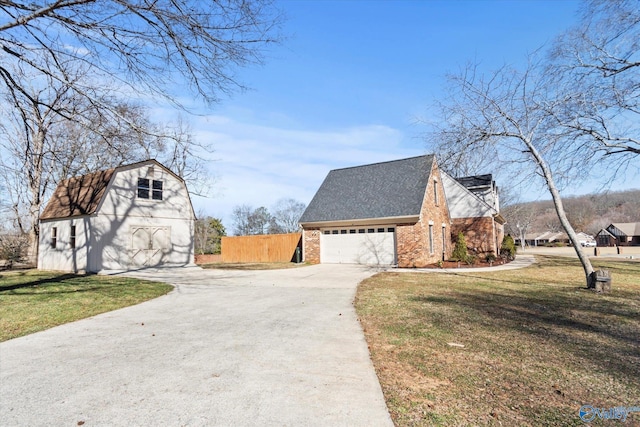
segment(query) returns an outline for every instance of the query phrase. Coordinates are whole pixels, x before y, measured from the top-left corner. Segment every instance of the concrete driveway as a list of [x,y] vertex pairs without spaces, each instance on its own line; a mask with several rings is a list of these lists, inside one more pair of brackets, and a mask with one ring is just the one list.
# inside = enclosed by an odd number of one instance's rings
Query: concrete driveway
[[295,269],[253,272],[188,269],[148,270],[134,275],[173,283],[177,288],[166,296],[141,304],[65,325],[0,344],[0,418],[2,426],[314,426],[392,426],[391,422],[352,303],[357,283],[375,272],[359,266],[319,265]]

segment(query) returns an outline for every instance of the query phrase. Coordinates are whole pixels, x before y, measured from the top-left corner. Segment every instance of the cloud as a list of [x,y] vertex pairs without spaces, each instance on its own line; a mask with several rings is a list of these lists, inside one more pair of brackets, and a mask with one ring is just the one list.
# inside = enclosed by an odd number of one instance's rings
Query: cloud
[[424,147],[408,147],[405,135],[400,131],[388,126],[376,124],[360,125],[339,129],[300,129],[289,126],[262,124],[222,115],[199,116],[193,124],[194,136],[200,141],[212,144],[216,151],[210,156],[217,159],[209,164],[211,170],[218,178],[214,191],[216,197],[209,199],[195,197],[193,201],[196,209],[223,219],[225,226],[231,231],[233,223],[231,215],[234,206],[246,204],[256,207],[263,206],[269,208],[280,198],[292,198],[308,204],[328,172],[333,169],[390,160],[424,154]]

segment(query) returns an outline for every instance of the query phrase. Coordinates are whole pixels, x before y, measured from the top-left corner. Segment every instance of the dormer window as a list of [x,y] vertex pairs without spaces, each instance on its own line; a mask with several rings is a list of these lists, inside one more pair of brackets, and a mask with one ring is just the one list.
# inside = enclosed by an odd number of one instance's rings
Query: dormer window
[[147,178],[138,178],[137,194],[138,198],[147,199],[151,198],[154,200],[163,200],[163,182],[158,180],[150,180]]

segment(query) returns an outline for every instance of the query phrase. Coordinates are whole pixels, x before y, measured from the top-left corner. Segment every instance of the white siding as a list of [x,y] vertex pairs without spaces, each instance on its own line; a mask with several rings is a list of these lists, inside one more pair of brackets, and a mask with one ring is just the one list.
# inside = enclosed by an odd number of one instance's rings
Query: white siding
[[[87,271],[87,256],[90,248],[87,237],[90,236],[88,216],[75,218],[41,222],[40,227],[39,247],[38,256],[38,268],[46,270],[73,271]],[[71,248],[71,226],[75,224],[76,230],[75,248]],[[57,228],[57,232],[56,247],[52,249],[51,244],[52,231],[54,227]]]
[[[133,165],[117,169],[95,214],[88,217],[41,222],[39,268],[68,271],[79,271],[124,270],[154,265],[188,265],[194,263],[194,215],[186,187],[183,182],[155,163]],[[137,198],[138,177],[163,182],[162,200]],[[73,252],[69,247],[69,227],[72,222],[76,224],[76,248]],[[51,227],[58,227],[59,239],[55,250],[49,246]],[[143,230],[145,236],[135,234],[135,230]]]

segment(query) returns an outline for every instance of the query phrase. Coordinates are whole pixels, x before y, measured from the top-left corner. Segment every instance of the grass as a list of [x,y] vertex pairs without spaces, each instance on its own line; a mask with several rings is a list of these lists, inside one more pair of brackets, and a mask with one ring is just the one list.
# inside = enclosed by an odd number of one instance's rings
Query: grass
[[17,272],[4,272],[0,274],[0,341],[6,340],[29,334],[63,324],[146,301],[168,293],[173,287],[166,284],[129,278],[89,275],[78,275],[29,270]]
[[208,269],[239,270],[263,270],[286,269],[297,268],[309,265],[305,263],[281,262],[266,262],[262,263],[213,263],[200,265],[200,267]]
[[[525,269],[487,273],[382,273],[365,280],[358,288],[356,306],[392,418],[397,426],[430,425],[490,425],[545,426],[585,425],[578,417],[579,408],[586,403],[601,408],[640,406],[640,262],[599,260],[596,267],[606,267],[612,272],[612,293],[597,294],[585,288],[583,271],[577,261],[569,258],[538,257],[538,264]],[[640,423],[640,414],[630,414],[627,423]],[[595,420],[592,425],[603,425]]]

